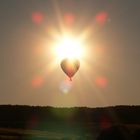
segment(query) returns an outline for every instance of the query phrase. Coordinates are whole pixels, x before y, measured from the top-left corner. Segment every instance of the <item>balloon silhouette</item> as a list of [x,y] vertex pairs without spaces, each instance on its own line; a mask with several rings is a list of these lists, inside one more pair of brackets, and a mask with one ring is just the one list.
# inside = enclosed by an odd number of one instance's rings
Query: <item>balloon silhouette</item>
[[64,72],[70,79],[71,82],[72,80],[72,78],[74,75],[78,70],[80,66],[80,63],[78,59],[71,59],[73,60],[66,58],[63,60],[62,59],[61,66],[61,67]]

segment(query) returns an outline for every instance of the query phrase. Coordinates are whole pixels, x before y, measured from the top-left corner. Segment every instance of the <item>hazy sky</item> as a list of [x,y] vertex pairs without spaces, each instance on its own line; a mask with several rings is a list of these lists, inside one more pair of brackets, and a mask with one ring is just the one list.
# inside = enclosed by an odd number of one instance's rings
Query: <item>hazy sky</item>
[[[89,107],[116,105],[136,105],[140,104],[140,24],[140,0],[55,0],[4,0],[0,0],[0,104],[14,104],[62,106],[91,106]],[[87,49],[90,52],[85,59],[86,66],[81,64],[81,67],[74,77],[72,83],[66,82],[66,76],[61,69],[59,63],[53,63],[57,58],[51,53],[51,43],[48,43],[52,37],[49,33],[53,30],[58,30],[61,34],[60,22],[65,23],[67,15],[71,15],[72,24],[71,31],[79,34],[89,26],[91,34],[86,40],[87,44]]]

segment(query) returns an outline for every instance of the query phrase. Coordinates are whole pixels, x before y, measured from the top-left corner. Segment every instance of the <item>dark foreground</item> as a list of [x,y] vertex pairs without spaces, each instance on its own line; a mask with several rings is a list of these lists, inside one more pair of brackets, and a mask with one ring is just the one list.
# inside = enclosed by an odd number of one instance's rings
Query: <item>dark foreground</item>
[[83,107],[79,108],[63,108],[41,107],[19,106],[4,105],[0,107],[0,140],[140,140],[140,106],[121,106],[101,108],[87,108]]

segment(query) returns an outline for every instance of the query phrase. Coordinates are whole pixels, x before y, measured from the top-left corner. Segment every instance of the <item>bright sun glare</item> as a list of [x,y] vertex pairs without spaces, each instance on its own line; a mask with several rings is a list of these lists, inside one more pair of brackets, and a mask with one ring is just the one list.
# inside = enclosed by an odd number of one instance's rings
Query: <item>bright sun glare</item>
[[83,47],[82,43],[83,44],[81,40],[77,38],[74,38],[69,36],[65,36],[61,38],[57,41],[59,42],[56,42],[55,48],[56,54],[58,57],[58,59],[63,60],[61,59],[68,58],[72,59],[74,58],[81,59],[83,57],[84,49],[83,51]]

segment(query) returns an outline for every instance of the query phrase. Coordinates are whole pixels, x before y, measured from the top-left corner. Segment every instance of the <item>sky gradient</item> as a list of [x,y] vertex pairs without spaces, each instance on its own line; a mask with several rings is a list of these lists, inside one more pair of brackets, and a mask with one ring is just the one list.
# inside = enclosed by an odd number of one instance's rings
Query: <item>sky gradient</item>
[[[90,107],[120,105],[140,105],[140,27],[140,0],[133,0],[71,0],[32,0],[28,1],[22,0],[1,0],[0,3],[0,104],[20,104],[25,105],[58,106],[63,106],[67,107],[72,106],[86,106]],[[64,23],[64,26],[71,26],[70,29],[77,34],[79,34],[89,26],[91,34],[86,40],[89,53],[87,59],[85,60],[86,66],[82,65],[82,62],[79,70],[74,77],[72,83],[66,80],[66,76],[62,71],[59,63],[55,63],[55,66],[53,66],[56,59],[51,52],[51,48],[50,41],[52,37],[49,33],[54,29],[61,33],[60,22]]]

